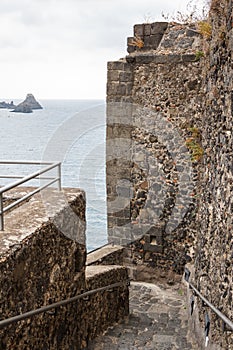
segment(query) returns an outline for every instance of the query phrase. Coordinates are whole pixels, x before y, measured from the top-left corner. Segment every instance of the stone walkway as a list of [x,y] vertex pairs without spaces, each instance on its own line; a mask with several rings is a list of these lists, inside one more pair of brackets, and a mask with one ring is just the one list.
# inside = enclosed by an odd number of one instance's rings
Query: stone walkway
[[101,336],[96,339],[88,346],[87,350],[176,350],[174,349],[187,350],[197,349],[199,348],[188,340],[188,332],[187,309],[184,293],[181,286],[170,287],[166,286],[140,282],[131,282],[130,291],[130,315],[124,322],[108,329],[104,336]]

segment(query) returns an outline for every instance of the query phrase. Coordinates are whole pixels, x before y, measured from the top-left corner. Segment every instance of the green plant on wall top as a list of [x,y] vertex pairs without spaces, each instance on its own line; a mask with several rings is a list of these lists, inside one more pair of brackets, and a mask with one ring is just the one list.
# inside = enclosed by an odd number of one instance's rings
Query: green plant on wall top
[[200,131],[198,128],[194,127],[187,128],[191,134],[191,135],[187,140],[186,138],[186,142],[185,142],[188,149],[190,150],[191,154],[191,159],[193,162],[196,161],[200,161],[203,156],[204,152],[203,148],[201,147],[200,140]]
[[195,55],[195,61],[198,61],[205,56],[203,51],[197,51]]
[[190,150],[192,155],[191,158],[192,161],[197,161],[201,160],[202,157],[204,152],[203,149],[197,141],[191,138],[190,138],[186,140],[186,145],[189,150]]

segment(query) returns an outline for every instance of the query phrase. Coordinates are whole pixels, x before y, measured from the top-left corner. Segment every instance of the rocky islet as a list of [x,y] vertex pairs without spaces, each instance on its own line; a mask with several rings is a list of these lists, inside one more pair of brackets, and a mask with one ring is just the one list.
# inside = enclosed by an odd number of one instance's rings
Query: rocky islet
[[43,108],[36,100],[33,94],[27,94],[26,99],[15,107],[15,109],[11,112],[26,113],[31,113],[34,111],[32,110],[43,109]]
[[32,113],[34,109],[35,110],[39,109],[43,109],[43,108],[31,93],[27,94],[27,95],[25,100],[17,105],[16,106],[12,100],[10,103],[4,101],[0,102],[0,109],[12,109],[11,112],[26,113]]

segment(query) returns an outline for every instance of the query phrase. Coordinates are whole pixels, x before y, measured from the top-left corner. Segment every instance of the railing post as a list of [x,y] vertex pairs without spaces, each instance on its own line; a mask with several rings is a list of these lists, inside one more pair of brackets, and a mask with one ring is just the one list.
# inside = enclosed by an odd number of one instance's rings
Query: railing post
[[58,168],[58,190],[61,191],[61,164],[59,161]]
[[[61,185],[61,162],[46,162],[42,163],[29,161],[24,163],[20,161],[11,162],[7,161],[7,164],[35,164],[39,165],[46,164],[47,166],[31,174],[24,177],[22,176],[17,176],[18,180],[5,186],[1,187],[0,198],[0,230],[4,230],[4,213],[6,212],[28,198],[37,193],[41,190],[53,184],[58,183],[58,190],[60,191],[62,190]],[[51,170],[55,171],[57,166],[58,176],[44,178],[51,181],[42,186],[19,199],[4,208],[3,207],[3,193],[4,193],[24,183],[33,179],[38,179],[39,176]],[[0,160],[0,165],[2,162]],[[41,181],[43,178],[41,176]]]
[[4,194],[0,193],[0,230],[4,230],[4,219],[3,214],[4,216],[3,211],[3,195]]

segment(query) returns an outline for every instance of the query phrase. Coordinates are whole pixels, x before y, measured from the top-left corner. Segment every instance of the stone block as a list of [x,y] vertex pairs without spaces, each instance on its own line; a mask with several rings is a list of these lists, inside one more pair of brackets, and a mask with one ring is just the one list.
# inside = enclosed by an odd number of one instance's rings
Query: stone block
[[200,33],[195,30],[191,29],[187,29],[186,32],[186,36],[189,37],[193,37],[200,36]]
[[154,58],[154,55],[152,54],[140,54],[135,57],[136,59],[136,63],[139,64],[148,64],[152,62],[153,62]]
[[[136,47],[132,45],[128,45],[127,48],[127,52],[130,54],[136,51]],[[130,62],[127,60],[128,63],[132,63]]]
[[143,49],[150,49],[151,47],[151,45],[150,36],[144,36],[143,41],[144,41],[144,45]]
[[130,223],[130,218],[116,218],[116,225],[119,226],[124,226]]
[[165,64],[166,62],[166,56],[164,55],[154,55],[153,59],[153,63],[158,64]]
[[113,129],[114,131],[113,126],[108,125],[106,129],[106,136],[107,140],[110,139],[112,139],[114,136]]
[[151,34],[151,24],[145,24],[144,27],[144,36],[150,36]]
[[118,76],[120,82],[132,82],[133,76],[134,75],[130,72],[120,72],[120,74]]
[[164,33],[168,26],[168,22],[154,22],[156,23],[151,23],[151,33],[152,35],[159,34],[164,34]]
[[126,95],[131,95],[133,87],[133,84],[131,83],[127,83],[126,86]]
[[113,62],[108,62],[107,66],[108,70],[124,70],[125,68],[126,62],[120,61],[111,61]]
[[137,152],[134,156],[134,160],[135,162],[139,162],[144,161],[146,156],[145,157],[145,153],[141,152]]
[[174,64],[181,63],[182,61],[182,56],[178,54],[169,54],[171,55],[166,55],[165,63]]
[[153,49],[157,49],[157,48],[159,45],[161,41],[162,37],[162,35],[158,34],[155,35],[147,36],[144,37],[144,48]]
[[116,218],[109,215],[108,216],[107,221],[107,225],[109,229],[110,229],[116,226]]
[[118,102],[120,103],[110,103],[112,102],[107,103],[107,121],[108,125],[110,125],[116,123],[121,123],[125,125],[129,125],[133,124],[131,122],[132,116],[131,118],[132,112],[132,104],[126,103],[125,103],[122,101]]
[[133,41],[136,39],[133,37],[128,37],[127,40],[127,51],[128,53],[132,53],[132,52],[136,51],[136,47],[133,43]]
[[131,211],[129,206],[127,207],[125,207],[123,211],[124,214],[123,214],[125,218],[130,218],[131,216]]
[[116,82],[108,82],[107,85],[107,94],[109,95],[116,94],[117,89],[118,85],[118,83]]
[[132,45],[134,40],[136,39],[133,37],[127,37],[127,45]]
[[157,49],[162,39],[163,35],[161,34],[154,34],[156,35],[151,35],[149,39],[149,44],[152,49]]
[[[132,126],[126,124],[122,124],[118,123],[120,124],[115,124],[113,125],[112,134],[113,138],[126,138],[130,139],[131,137],[132,130]],[[123,149],[123,146],[125,146],[124,148],[127,146],[129,147],[131,143],[127,144],[128,145],[119,145],[117,141],[118,146],[122,149]],[[128,148],[127,149],[128,151]]]
[[111,81],[119,81],[120,73],[120,71],[114,70],[109,70],[107,75],[107,79],[108,83]]
[[126,95],[126,85],[123,83],[119,84],[118,84],[116,88],[116,94],[121,95]]
[[166,49],[170,48],[171,50],[174,46],[173,47],[174,41],[174,39],[172,39],[167,37],[164,39],[163,40],[161,44],[161,48],[164,49],[164,48]]
[[129,104],[130,103],[131,105],[134,101],[133,102],[133,97],[130,95],[126,96],[122,96],[121,101],[122,102]]
[[94,265],[99,265],[101,262],[101,265],[114,265],[123,264],[123,260],[124,248],[121,246],[116,245],[112,244],[110,244],[102,247],[94,251],[87,254],[87,259],[86,264],[87,266]]
[[196,58],[196,55],[192,54],[184,54],[186,55],[182,55],[182,61],[185,62],[195,62]]
[[136,62],[136,58],[133,56],[128,55],[127,57],[126,55],[126,61],[130,64],[132,64]]
[[144,35],[144,24],[138,24],[134,25],[134,36],[143,37]]
[[119,185],[121,186],[117,186],[117,191],[119,195],[125,198],[130,198],[132,190],[131,191],[131,186],[123,186]]

